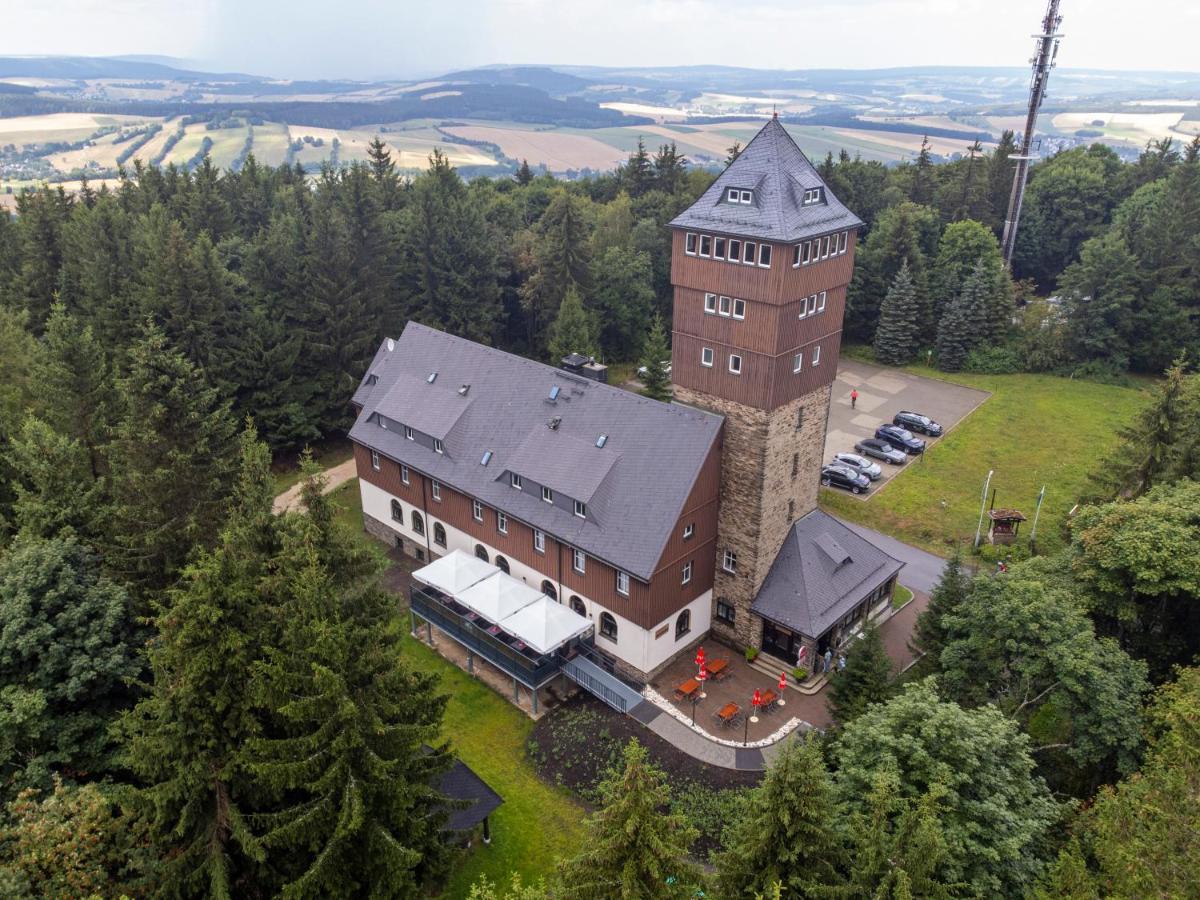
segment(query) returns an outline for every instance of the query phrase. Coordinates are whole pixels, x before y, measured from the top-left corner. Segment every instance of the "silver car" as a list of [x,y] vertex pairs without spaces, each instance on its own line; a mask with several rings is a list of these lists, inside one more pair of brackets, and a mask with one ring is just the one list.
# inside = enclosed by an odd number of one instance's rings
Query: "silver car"
[[843,465],[869,477],[873,482],[881,478],[882,470],[879,465],[860,455],[851,453],[837,453],[832,461],[833,463]]
[[893,465],[901,465],[907,461],[907,455],[901,450],[895,448],[884,440],[877,438],[869,438],[859,441],[855,446],[855,450],[864,455],[884,460]]

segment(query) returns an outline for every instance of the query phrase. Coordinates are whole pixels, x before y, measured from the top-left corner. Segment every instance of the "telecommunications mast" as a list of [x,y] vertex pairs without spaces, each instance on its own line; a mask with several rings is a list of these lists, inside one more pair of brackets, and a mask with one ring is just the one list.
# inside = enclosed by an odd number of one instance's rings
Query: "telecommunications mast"
[[1033,36],[1037,41],[1035,54],[1031,61],[1033,69],[1027,117],[1023,134],[1020,155],[1010,158],[1017,162],[1002,239],[1002,250],[1005,264],[1011,266],[1015,245],[1018,225],[1031,156],[1032,141],[1039,109],[1044,98],[1050,71],[1055,65],[1060,41],[1063,35],[1057,32],[1063,18],[1059,14],[1059,0],[1049,0],[1042,24],[1042,33]]

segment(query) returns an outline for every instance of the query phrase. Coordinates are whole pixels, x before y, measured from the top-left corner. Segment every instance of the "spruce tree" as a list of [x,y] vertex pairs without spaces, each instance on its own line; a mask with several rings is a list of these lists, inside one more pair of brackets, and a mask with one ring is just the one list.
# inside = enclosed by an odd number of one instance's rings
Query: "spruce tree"
[[926,674],[936,672],[942,650],[947,642],[947,629],[943,619],[956,611],[971,590],[971,576],[963,567],[961,551],[957,546],[954,552],[947,561],[937,584],[930,595],[929,603],[917,617],[910,649],[921,655],[922,659],[918,664]]
[[638,136],[637,149],[631,153],[620,173],[620,181],[632,198],[637,199],[650,189],[653,184],[654,176],[653,167],[642,137]]
[[527,186],[532,182],[534,177],[527,160],[523,158],[520,166],[514,176],[514,180],[521,186]]
[[15,494],[11,516],[13,528],[26,537],[52,538],[62,535],[75,537],[87,544],[95,543],[101,535],[105,508],[103,484],[93,473],[86,450],[79,441],[58,432],[41,420],[30,415],[17,435],[12,436],[6,455],[13,472],[12,486]]
[[841,726],[851,721],[873,704],[886,701],[892,692],[893,664],[884,647],[878,628],[871,623],[864,628],[861,638],[851,642],[846,650],[846,666],[832,677],[829,687],[829,707],[834,718]]
[[656,316],[645,341],[641,362],[641,366],[645,371],[639,374],[643,384],[643,394],[653,399],[667,402],[671,400],[672,394],[670,378],[663,367],[664,362],[670,362],[670,350],[667,340],[666,331],[661,317]]
[[653,169],[654,187],[669,194],[673,194],[678,188],[685,172],[684,157],[678,152],[675,142],[668,144],[661,145],[653,161]]
[[557,365],[562,358],[572,353],[578,353],[584,356],[598,356],[598,342],[596,338],[596,324],[593,316],[584,306],[577,290],[572,286],[568,291],[560,306],[557,317],[551,328],[549,343],[549,356],[551,365]]
[[914,166],[909,196],[910,201],[919,204],[930,204],[933,198],[936,179],[928,137],[925,135]]
[[995,301],[994,283],[982,259],[975,267],[964,283],[960,296],[950,304],[939,323],[937,342],[938,367],[945,371],[958,371],[963,367],[970,352],[986,340],[990,332],[990,304]]
[[879,321],[875,334],[874,345],[875,356],[879,362],[890,365],[900,365],[910,361],[915,357],[918,347],[921,312],[912,278],[906,260],[895,278],[881,307]]
[[842,859],[838,808],[834,799],[834,788],[815,735],[785,739],[760,785],[746,794],[724,837],[724,850],[716,856],[717,881],[722,897],[748,897],[758,893],[768,895],[774,883],[782,883],[784,897],[801,897],[816,894],[818,888],[836,886]]
[[674,897],[691,897],[700,877],[685,857],[698,832],[680,815],[666,809],[668,786],[664,772],[648,760],[648,751],[632,738],[624,750],[622,769],[613,771],[599,786],[602,801],[601,808],[586,821],[584,847],[580,854],[560,864],[559,892],[563,897],[616,898],[623,900],[656,900]]

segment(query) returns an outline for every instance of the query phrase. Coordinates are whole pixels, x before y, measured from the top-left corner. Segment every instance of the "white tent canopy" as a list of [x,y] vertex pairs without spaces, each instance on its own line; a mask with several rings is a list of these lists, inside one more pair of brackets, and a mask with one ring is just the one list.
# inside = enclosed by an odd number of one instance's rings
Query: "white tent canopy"
[[519,639],[540,654],[548,654],[572,639],[587,632],[593,626],[589,620],[494,566],[458,549],[412,573],[415,580],[448,594],[461,604]]

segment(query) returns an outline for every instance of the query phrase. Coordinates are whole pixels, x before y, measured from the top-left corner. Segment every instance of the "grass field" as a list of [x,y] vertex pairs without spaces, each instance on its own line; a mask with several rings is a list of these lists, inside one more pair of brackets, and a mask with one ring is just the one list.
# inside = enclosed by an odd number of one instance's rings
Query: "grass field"
[[287,155],[289,140],[289,131],[287,126],[281,123],[270,122],[254,126],[254,138],[251,152],[260,165],[278,166],[284,162]]
[[[581,820],[585,811],[561,788],[552,787],[538,778],[524,751],[534,722],[484,684],[472,678],[421,643],[406,635],[402,654],[413,666],[439,675],[442,691],[450,696],[442,729],[461,759],[476,772],[505,800],[502,806],[491,816],[492,844],[478,843],[458,862],[443,895],[454,899],[467,896],[471,884],[485,873],[493,882],[507,882],[510,871],[520,872],[527,883],[552,870],[556,856],[576,853],[582,840]],[[358,480],[351,480],[332,495],[340,508],[338,518],[373,547],[382,546],[363,533]]]
[[[1016,507],[1032,519],[1040,488],[1047,486],[1037,534],[1039,550],[1051,550],[1062,545],[1062,529],[1071,509],[1087,488],[1088,477],[1115,442],[1117,429],[1128,422],[1147,398],[1145,391],[1041,375],[991,376],[956,374],[949,380],[992,392],[992,396],[931,449],[924,459],[916,459],[867,502],[829,491],[822,492],[821,505],[827,510],[929,550],[945,555],[948,541],[971,542],[979,518],[982,487],[989,470],[993,470],[996,507]],[[935,379],[946,375],[919,366],[907,370]],[[1021,528],[1022,544],[1026,544],[1032,520]]]

